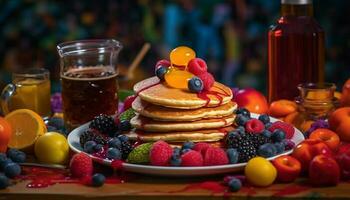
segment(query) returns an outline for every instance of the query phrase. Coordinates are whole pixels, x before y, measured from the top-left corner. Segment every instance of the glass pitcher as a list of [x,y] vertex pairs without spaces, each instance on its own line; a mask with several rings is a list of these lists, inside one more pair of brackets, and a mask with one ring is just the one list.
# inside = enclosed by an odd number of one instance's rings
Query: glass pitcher
[[66,42],[58,45],[57,48],[60,58],[60,72],[62,87],[63,110],[66,129],[71,130],[76,127],[91,120],[96,116],[100,114],[104,114],[111,115],[116,113],[118,109],[117,82],[117,77],[118,71],[116,66],[118,55],[122,47],[121,43],[112,39],[102,39],[98,40],[86,40]]

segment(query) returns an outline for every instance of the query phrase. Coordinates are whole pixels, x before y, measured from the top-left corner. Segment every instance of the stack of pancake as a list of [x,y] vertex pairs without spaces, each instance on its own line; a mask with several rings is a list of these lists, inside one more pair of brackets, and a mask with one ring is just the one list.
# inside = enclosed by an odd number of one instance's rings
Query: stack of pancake
[[214,85],[207,94],[200,97],[196,93],[192,93],[188,91],[167,86],[165,82],[161,82],[157,77],[152,77],[139,82],[134,87],[134,91],[138,96],[133,103],[132,108],[138,113],[135,117],[131,119],[131,124],[135,129],[129,135],[130,139],[138,140],[142,142],[153,142],[159,140],[163,140],[169,143],[174,144],[187,141],[200,142],[217,142],[224,138],[225,134],[229,131],[233,129],[231,125],[233,124],[235,117],[234,112],[237,106],[232,100],[232,93],[231,89],[217,82]]

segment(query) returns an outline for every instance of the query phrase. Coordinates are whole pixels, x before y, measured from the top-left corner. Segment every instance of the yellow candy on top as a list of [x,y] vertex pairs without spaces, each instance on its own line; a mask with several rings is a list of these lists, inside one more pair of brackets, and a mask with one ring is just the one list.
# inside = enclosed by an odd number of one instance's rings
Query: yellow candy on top
[[172,65],[179,66],[183,66],[187,67],[188,62],[192,59],[196,57],[195,51],[192,49],[186,46],[180,46],[174,49],[170,52],[170,61]]
[[194,75],[191,73],[185,70],[181,70],[174,67],[170,67],[164,77],[164,78],[166,82],[170,87],[182,89],[187,89],[188,87],[188,80],[192,78]]

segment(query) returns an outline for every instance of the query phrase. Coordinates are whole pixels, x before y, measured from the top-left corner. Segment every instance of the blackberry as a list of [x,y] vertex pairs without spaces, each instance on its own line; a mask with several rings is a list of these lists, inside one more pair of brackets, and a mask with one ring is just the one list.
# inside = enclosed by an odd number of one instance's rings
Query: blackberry
[[100,134],[95,131],[91,130],[87,130],[81,135],[80,136],[80,143],[81,147],[84,147],[84,144],[88,141],[93,141],[97,143],[98,144],[104,145],[108,143],[108,138],[105,136]]
[[258,134],[248,134],[249,140],[253,145],[256,149],[260,146],[264,144],[272,142],[270,141],[272,140],[268,138],[263,136],[264,135]]
[[239,162],[246,162],[250,160],[250,159],[255,157],[257,156],[257,152],[255,147],[252,145],[244,145],[239,147],[238,146],[237,150],[239,154]]
[[228,136],[226,139],[226,144],[227,148],[237,148],[241,146],[250,145],[252,144],[248,135],[248,134],[241,135],[237,134],[231,134],[229,138]]
[[122,154],[122,159],[127,159],[127,158],[129,154],[133,149],[133,148],[129,141],[125,141],[121,143],[121,147],[120,150]]
[[94,129],[104,134],[111,136],[113,136],[117,130],[117,127],[114,121],[113,117],[104,114],[100,114],[93,119],[89,125],[89,128]]

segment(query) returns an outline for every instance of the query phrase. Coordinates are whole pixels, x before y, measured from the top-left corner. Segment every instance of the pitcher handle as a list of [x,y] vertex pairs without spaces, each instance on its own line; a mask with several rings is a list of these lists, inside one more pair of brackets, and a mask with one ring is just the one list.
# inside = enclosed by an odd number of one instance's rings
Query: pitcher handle
[[11,98],[16,92],[16,85],[11,83],[7,85],[6,85],[1,94],[1,108],[4,115],[8,114],[9,112],[9,102]]

